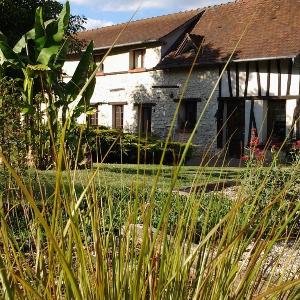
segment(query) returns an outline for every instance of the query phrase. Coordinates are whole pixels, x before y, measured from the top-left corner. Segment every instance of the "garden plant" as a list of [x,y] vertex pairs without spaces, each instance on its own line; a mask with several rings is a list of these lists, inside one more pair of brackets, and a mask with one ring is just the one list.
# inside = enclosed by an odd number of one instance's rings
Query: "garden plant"
[[[44,57],[41,61],[37,59],[33,65],[26,65],[20,58],[18,54],[7,46],[2,38],[0,44],[0,60],[3,66],[18,67],[24,76],[19,79],[26,82],[20,99],[25,103],[25,131],[16,136],[28,146],[30,136],[28,123],[33,121],[29,112],[33,99],[31,90],[37,79],[47,78],[49,96],[56,95],[48,104],[47,115],[56,117],[56,104],[66,111],[61,125],[53,131],[48,121],[49,137],[56,131],[55,149],[52,153],[55,164],[48,171],[41,171],[34,165],[20,170],[15,162],[20,159],[16,150],[12,156],[7,147],[20,150],[14,143],[5,143],[0,152],[0,297],[4,299],[249,299],[298,299],[300,294],[299,227],[300,200],[299,195],[299,173],[300,161],[298,156],[288,167],[278,165],[276,158],[266,168],[261,157],[251,156],[251,163],[235,175],[236,186],[232,194],[216,191],[207,193],[206,186],[213,180],[221,180],[228,169],[222,166],[215,177],[216,169],[203,164],[193,170],[190,183],[190,192],[181,195],[176,189],[186,169],[184,163],[196,131],[200,129],[205,107],[188,142],[184,146],[176,163],[166,168],[163,164],[171,141],[171,137],[183,92],[167,138],[161,149],[160,162],[155,166],[147,166],[142,159],[144,142],[140,139],[136,140],[136,164],[129,168],[121,164],[114,166],[119,168],[117,183],[106,176],[107,166],[103,163],[115,144],[122,143],[122,136],[118,135],[97,160],[93,168],[79,171],[77,163],[83,142],[81,133],[71,155],[67,148],[70,143],[66,138],[71,131],[77,106],[68,107],[73,103],[77,104],[80,112],[81,101],[89,92],[94,77],[87,77],[91,70],[97,71],[90,64],[83,74],[75,71],[74,82],[80,81],[80,90],[71,88],[72,83],[61,86],[60,93],[56,94],[55,64],[59,49],[63,46],[63,31],[56,31],[59,45],[49,47],[40,43],[51,28],[61,29],[67,25],[68,3],[59,19],[47,24],[42,22],[41,9],[37,10],[36,37],[31,32],[20,45],[20,49],[25,47],[25,41],[32,38],[35,43],[36,57]],[[82,59],[89,63],[92,49],[89,45]],[[11,124],[1,124],[10,137]],[[12,101],[5,93],[0,93],[2,101]],[[10,95],[19,91],[6,85]],[[218,80],[207,102],[207,106],[218,85]],[[125,155],[120,147],[116,150],[121,158]],[[192,67],[183,89],[187,89]],[[6,79],[12,86],[17,82]]]

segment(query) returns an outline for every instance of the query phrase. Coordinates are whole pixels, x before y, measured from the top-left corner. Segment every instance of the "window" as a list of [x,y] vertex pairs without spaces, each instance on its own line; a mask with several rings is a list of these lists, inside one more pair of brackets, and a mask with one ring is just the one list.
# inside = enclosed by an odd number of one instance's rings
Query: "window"
[[138,50],[134,50],[131,52],[131,56],[130,69],[140,69],[144,68],[144,61],[145,53],[145,49],[136,49]]
[[94,61],[97,65],[98,67],[101,62],[100,68],[99,66],[98,72],[104,72],[104,63],[101,63],[102,59],[103,59],[103,55],[97,54],[99,55],[94,55]]
[[98,105],[96,105],[92,108],[94,108],[94,110],[93,114],[89,115],[88,118],[89,125],[96,126],[100,125],[99,124],[98,121],[99,123],[99,119],[98,117],[99,113],[98,109]]
[[112,108],[113,116],[112,125],[113,123],[113,128],[122,130],[123,128],[123,119],[124,109],[124,105],[113,105]]
[[139,105],[139,127],[141,132],[144,133],[151,133],[151,127],[152,109],[152,105],[146,104],[143,104]]
[[178,119],[178,127],[180,131],[185,132],[191,132],[194,128],[196,124],[197,120],[197,102],[195,101],[183,101],[179,110]]
[[269,137],[271,142],[283,142],[286,136],[286,101],[282,101],[278,100],[276,101],[269,101],[268,104],[268,135]]

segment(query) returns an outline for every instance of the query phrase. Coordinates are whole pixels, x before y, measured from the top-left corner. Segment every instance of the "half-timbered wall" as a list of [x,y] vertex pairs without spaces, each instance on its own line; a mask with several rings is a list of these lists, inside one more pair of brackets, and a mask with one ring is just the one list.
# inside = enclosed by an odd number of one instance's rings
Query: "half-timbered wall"
[[[281,101],[286,100],[286,133],[290,132],[293,120],[294,112],[300,93],[300,58],[293,59],[282,59],[232,63],[225,72],[220,83],[220,101],[224,101],[224,118],[226,119],[227,115],[226,106],[226,101],[233,101],[237,99],[241,99],[245,101],[245,145],[249,140],[249,128],[251,128],[253,120],[251,120],[251,107],[253,110],[256,126],[261,140],[264,141],[267,139],[267,124],[268,100],[272,100]],[[226,125],[224,131],[223,144],[226,139]]]

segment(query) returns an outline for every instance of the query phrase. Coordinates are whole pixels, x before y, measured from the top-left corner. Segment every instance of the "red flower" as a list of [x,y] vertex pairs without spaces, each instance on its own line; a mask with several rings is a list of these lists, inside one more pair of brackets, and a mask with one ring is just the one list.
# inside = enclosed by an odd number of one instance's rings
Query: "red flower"
[[253,138],[251,138],[250,143],[250,147],[255,147],[259,145],[259,138],[257,137]]
[[255,152],[255,156],[258,161],[263,161],[265,157],[265,155],[264,151],[260,151],[258,148]]
[[245,155],[241,157],[241,160],[243,161],[247,161],[251,158],[247,155]]
[[300,149],[300,140],[299,140],[294,143],[293,144],[293,149]]

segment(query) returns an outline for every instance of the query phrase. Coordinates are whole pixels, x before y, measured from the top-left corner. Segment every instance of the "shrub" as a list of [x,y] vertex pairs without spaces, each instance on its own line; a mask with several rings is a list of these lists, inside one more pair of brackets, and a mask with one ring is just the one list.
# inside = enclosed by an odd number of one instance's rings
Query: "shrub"
[[[285,215],[292,212],[293,210],[300,201],[300,174],[295,165],[292,171],[284,167],[279,167],[275,164],[268,169],[256,167],[247,170],[244,176],[243,185],[245,189],[245,193],[255,202],[255,209],[252,214],[253,220],[253,228],[260,222],[259,217],[267,207],[271,207],[268,211],[268,218],[270,223],[270,227],[279,226],[280,222]],[[300,220],[298,214],[290,223],[290,228],[294,231],[290,233],[297,236],[300,226]]]
[[[105,163],[128,163],[133,164],[140,163],[159,164],[161,159],[165,143],[164,141],[153,137],[147,139],[134,134],[121,132],[117,130],[104,128],[96,129],[76,126],[73,130],[68,133],[66,140],[67,148],[74,162],[79,144],[81,145],[79,151],[79,161],[84,160],[90,154],[92,157],[94,162],[99,162],[104,160]],[[168,143],[163,163],[169,165],[175,164],[179,161],[185,145],[184,143],[174,142]],[[192,149],[190,148],[186,157],[186,161],[192,156]],[[82,137],[81,143],[79,143],[79,137]]]

